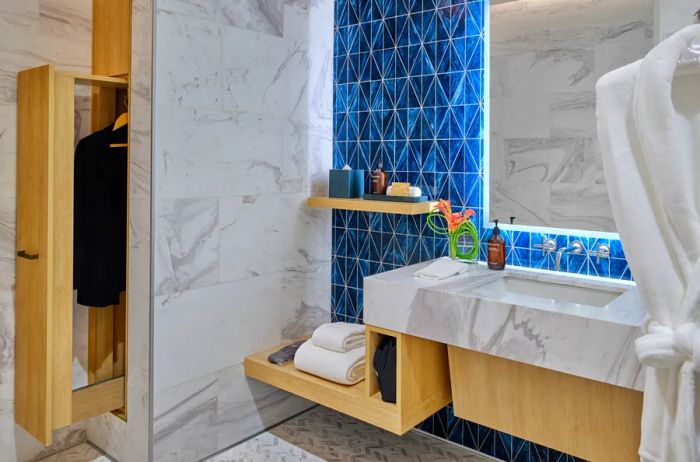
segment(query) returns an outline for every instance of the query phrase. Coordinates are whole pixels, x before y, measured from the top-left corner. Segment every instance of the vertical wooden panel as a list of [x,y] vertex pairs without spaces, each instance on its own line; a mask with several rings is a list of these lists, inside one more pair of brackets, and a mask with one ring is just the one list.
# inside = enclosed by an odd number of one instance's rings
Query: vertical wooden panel
[[429,415],[437,411],[451,402],[451,391],[448,359],[446,345],[429,340],[405,334],[398,334],[397,363],[397,402],[401,409],[402,429],[407,430],[421,421],[422,416]]
[[91,130],[94,132],[102,129],[114,122],[116,111],[116,89],[112,87],[100,86],[93,86],[91,94]]
[[643,394],[639,391],[623,388],[468,350],[449,346],[449,356],[453,390],[454,410],[456,416],[595,462],[630,462],[639,460],[637,453],[640,441],[640,428]]
[[127,328],[126,292],[120,293],[120,304],[113,307],[113,354],[114,376],[118,377],[126,375],[126,352]]
[[16,262],[16,314],[15,373],[15,421],[45,445],[51,444],[52,434],[52,371],[51,364],[52,326],[49,285],[50,259],[49,234],[51,215],[49,211],[49,182],[50,162],[53,146],[50,141],[53,137],[53,70],[50,65],[19,73],[18,79],[17,225],[16,230],[16,250],[38,258],[32,259],[17,257]]
[[127,76],[130,72],[131,38],[131,0],[93,0],[93,29],[92,68],[94,74],[113,76]]
[[73,284],[73,184],[74,162],[74,81],[72,77],[58,74],[55,76],[54,107],[53,169],[50,178],[49,203],[52,216],[52,257],[53,269],[51,273],[50,286],[53,292],[51,305],[53,333],[53,369],[52,373],[53,401],[53,429],[60,428],[72,424],[72,352]]
[[88,357],[88,383],[91,384],[109,379],[114,377],[113,352],[113,341],[114,337],[113,318],[113,307],[97,308],[90,307],[89,312]]

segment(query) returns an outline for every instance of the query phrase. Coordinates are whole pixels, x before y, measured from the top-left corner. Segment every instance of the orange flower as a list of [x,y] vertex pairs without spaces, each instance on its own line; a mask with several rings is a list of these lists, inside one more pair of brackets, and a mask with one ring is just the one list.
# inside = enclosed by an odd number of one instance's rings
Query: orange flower
[[451,206],[450,201],[442,199],[440,199],[437,204],[436,208],[446,216],[451,213]]
[[467,219],[460,213],[452,213],[447,217],[448,225],[448,231],[452,232],[456,231],[460,224],[464,222]]
[[442,213],[447,223],[449,233],[450,232],[455,232],[463,222],[464,222],[477,214],[473,209],[468,209],[462,212],[452,212],[451,204],[449,200],[440,199],[436,207],[437,210]]

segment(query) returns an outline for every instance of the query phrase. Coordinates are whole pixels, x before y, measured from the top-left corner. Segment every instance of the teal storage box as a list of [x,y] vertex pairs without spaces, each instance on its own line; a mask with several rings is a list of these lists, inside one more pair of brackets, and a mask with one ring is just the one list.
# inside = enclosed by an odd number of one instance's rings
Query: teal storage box
[[329,171],[329,197],[336,198],[362,198],[364,194],[364,170],[353,170],[333,169]]

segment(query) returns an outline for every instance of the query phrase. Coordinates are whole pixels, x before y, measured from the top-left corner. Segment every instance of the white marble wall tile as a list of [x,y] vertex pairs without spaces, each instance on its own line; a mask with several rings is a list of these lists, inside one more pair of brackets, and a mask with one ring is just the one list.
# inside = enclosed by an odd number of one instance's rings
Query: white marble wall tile
[[[491,181],[490,201],[492,219],[504,220],[507,216],[516,216],[519,222],[534,226],[550,226],[551,216],[551,187],[549,183],[521,181],[523,182]],[[505,211],[511,215],[502,215]]]
[[217,451],[217,431],[216,427],[218,391],[217,373],[212,373],[168,389],[155,392],[154,400],[154,460],[166,462],[186,462],[199,460]]
[[16,197],[16,154],[2,154],[0,157],[0,164],[2,167],[0,170],[0,199],[11,198]]
[[[150,131],[151,117],[152,86],[153,48],[153,36],[154,0],[132,0],[132,43],[130,89],[130,104],[132,108],[143,108],[136,114],[136,120],[132,117],[131,124],[136,123],[137,132]],[[136,150],[132,144],[131,151],[132,156],[135,150],[139,155],[143,152],[150,152],[150,148],[146,150]],[[133,142],[133,135],[129,142]]]
[[522,53],[499,58],[508,60],[507,69],[507,86],[508,94],[518,95],[546,94],[589,90],[595,85],[595,78],[594,69],[595,61],[594,47],[581,47],[577,48],[554,48]]
[[170,104],[190,107],[219,108],[221,104],[221,52],[221,34],[219,24],[161,11],[157,21],[158,36],[168,38],[159,42],[156,54],[158,69],[156,73],[156,104]]
[[[14,349],[15,327],[15,319],[13,301],[13,294],[10,288],[0,288],[0,322],[0,399],[9,399],[13,396],[14,388]],[[0,444],[0,449],[7,449],[1,442]]]
[[39,0],[25,0],[27,1],[17,2],[9,1],[0,3],[0,14],[9,13],[23,15],[36,15],[39,9]]
[[312,407],[315,404],[257,381],[245,377],[242,363],[217,372],[218,384],[217,409],[217,450],[221,450],[233,445],[263,430],[271,427],[292,416]]
[[54,63],[58,65],[63,69],[80,71],[85,69],[86,58],[90,60],[92,49],[91,39],[85,40],[76,40],[76,37],[91,37],[92,29],[92,2],[88,0],[77,0],[69,3],[64,0],[41,0],[39,12],[39,33],[34,38],[42,50],[43,61]]
[[551,117],[550,134],[551,138],[577,137],[584,138],[594,138],[597,133],[595,110],[595,91],[586,91],[580,92],[557,94],[552,96],[550,110]]
[[176,293],[195,288],[212,285],[218,283],[219,233],[219,218],[218,201],[214,199],[187,199],[176,201],[158,201],[155,205],[155,243],[156,249],[154,294],[159,295]]
[[618,68],[636,61],[644,57],[651,49],[651,40],[632,40],[630,41],[621,41],[597,45],[595,49],[595,67],[596,77],[599,78],[608,73]]
[[[0,104],[0,155],[15,154],[17,147],[17,137],[16,139],[17,125],[16,120],[17,108],[16,104]],[[14,177],[14,169],[9,169],[13,164],[7,168],[12,171]],[[3,170],[5,170],[5,165],[3,162]]]
[[284,123],[282,168],[283,176],[290,189],[296,189],[294,182],[298,182],[299,190],[320,196],[328,194],[328,170],[332,168],[332,156],[328,155],[332,150],[332,121],[328,119],[318,119],[311,122],[293,119],[287,119]]
[[294,325],[293,334],[307,334],[320,324],[315,313],[322,309],[326,314],[326,321],[330,316],[330,265],[325,262],[297,271],[279,272],[233,282],[187,291],[180,294],[160,296],[155,298],[154,339],[154,389],[159,391],[230,366],[242,362],[245,356],[281,343],[286,326],[298,320],[308,321],[308,325]]
[[656,32],[657,42],[671,35],[686,26],[696,23],[697,19],[692,15],[698,10],[698,3],[694,0],[656,0],[656,12],[658,20],[658,26]]
[[233,27],[224,27],[222,32],[223,46],[224,89],[223,104],[226,109],[287,115],[295,111],[298,105],[303,104],[302,97],[307,84],[308,77],[307,53],[303,44],[282,38],[256,33]]
[[322,39],[309,46],[307,52],[309,63],[311,69],[304,97],[305,105],[299,105],[293,115],[294,118],[314,121],[319,119],[332,120],[333,80],[333,50],[329,40]]
[[578,0],[574,2],[566,0],[551,0],[544,3],[548,8],[548,13],[550,21],[550,40],[564,46],[572,44],[590,44],[629,40],[651,40],[653,35],[653,0]]
[[493,128],[497,135],[506,138],[547,138],[551,136],[552,125],[555,121],[551,112],[551,100],[555,97],[545,94],[506,96],[492,98],[490,102],[491,118],[493,122]]
[[217,111],[161,107],[156,121],[157,129],[160,134],[157,141],[156,168],[156,193],[159,200],[185,198],[289,192],[281,178],[290,175],[282,171],[282,133],[285,120],[280,116],[239,112]]
[[[306,204],[307,194],[228,197],[220,199],[220,213],[222,218],[220,224],[220,281],[230,281],[243,279],[259,275],[285,271],[292,272],[302,272],[322,264],[329,264],[330,241],[329,220],[323,219],[319,212],[308,208]],[[324,239],[318,238],[325,235],[329,235]]]
[[497,56],[526,51],[543,47],[549,42],[549,26],[550,20],[548,12],[549,4],[539,1],[524,1],[520,0],[496,4],[492,3],[490,9],[491,54]]
[[145,112],[149,117],[141,117],[139,121],[132,115],[130,124],[137,128],[131,130],[129,142],[130,142],[130,178],[129,187],[131,200],[149,200],[151,196],[151,135],[150,106],[135,106],[131,104],[131,114]]
[[577,229],[615,229],[615,223],[612,214],[610,202],[605,185],[577,184],[558,183],[552,185],[551,196],[551,210],[549,227],[563,227]]
[[200,459],[217,451],[222,450],[313,406],[310,402],[245,377],[242,363],[229,367],[156,393],[156,407],[154,411],[154,437],[156,442],[155,461],[180,461],[187,462]]
[[[329,100],[322,97],[332,95],[332,88],[329,84],[332,65],[332,51],[327,43],[310,45],[305,41],[276,37],[248,31],[234,27],[224,27],[222,31],[224,87],[223,94],[223,106],[227,109],[269,114],[292,115],[297,118],[330,118],[330,112],[327,105],[317,103]],[[251,44],[242,48],[241,43]]]
[[334,0],[287,0],[284,5],[284,37],[307,42],[317,46],[322,45],[328,46],[333,40],[333,29],[328,25],[332,25],[334,21]]
[[159,9],[175,12],[192,17],[205,19],[233,26],[274,36],[282,36],[284,24],[284,5],[291,0],[238,0],[234,1],[222,0],[162,0],[159,4]]
[[150,278],[151,262],[151,251],[150,247],[151,241],[151,202],[148,200],[136,199],[130,199],[129,246],[129,265],[130,279],[129,290],[130,294],[137,294],[148,297],[151,293],[151,282]]
[[5,273],[13,276],[15,272],[15,247],[16,211],[16,203],[15,199],[10,198],[0,199],[0,273]]

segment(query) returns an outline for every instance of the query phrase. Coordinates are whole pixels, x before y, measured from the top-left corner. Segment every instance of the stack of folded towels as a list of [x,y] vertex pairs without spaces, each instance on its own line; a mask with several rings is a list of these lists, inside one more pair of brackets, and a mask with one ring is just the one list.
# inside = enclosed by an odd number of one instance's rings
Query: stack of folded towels
[[337,383],[349,385],[356,384],[365,378],[365,325],[338,322],[325,324],[316,329],[311,338],[300,346],[294,357],[294,365],[296,369],[312,374]]

